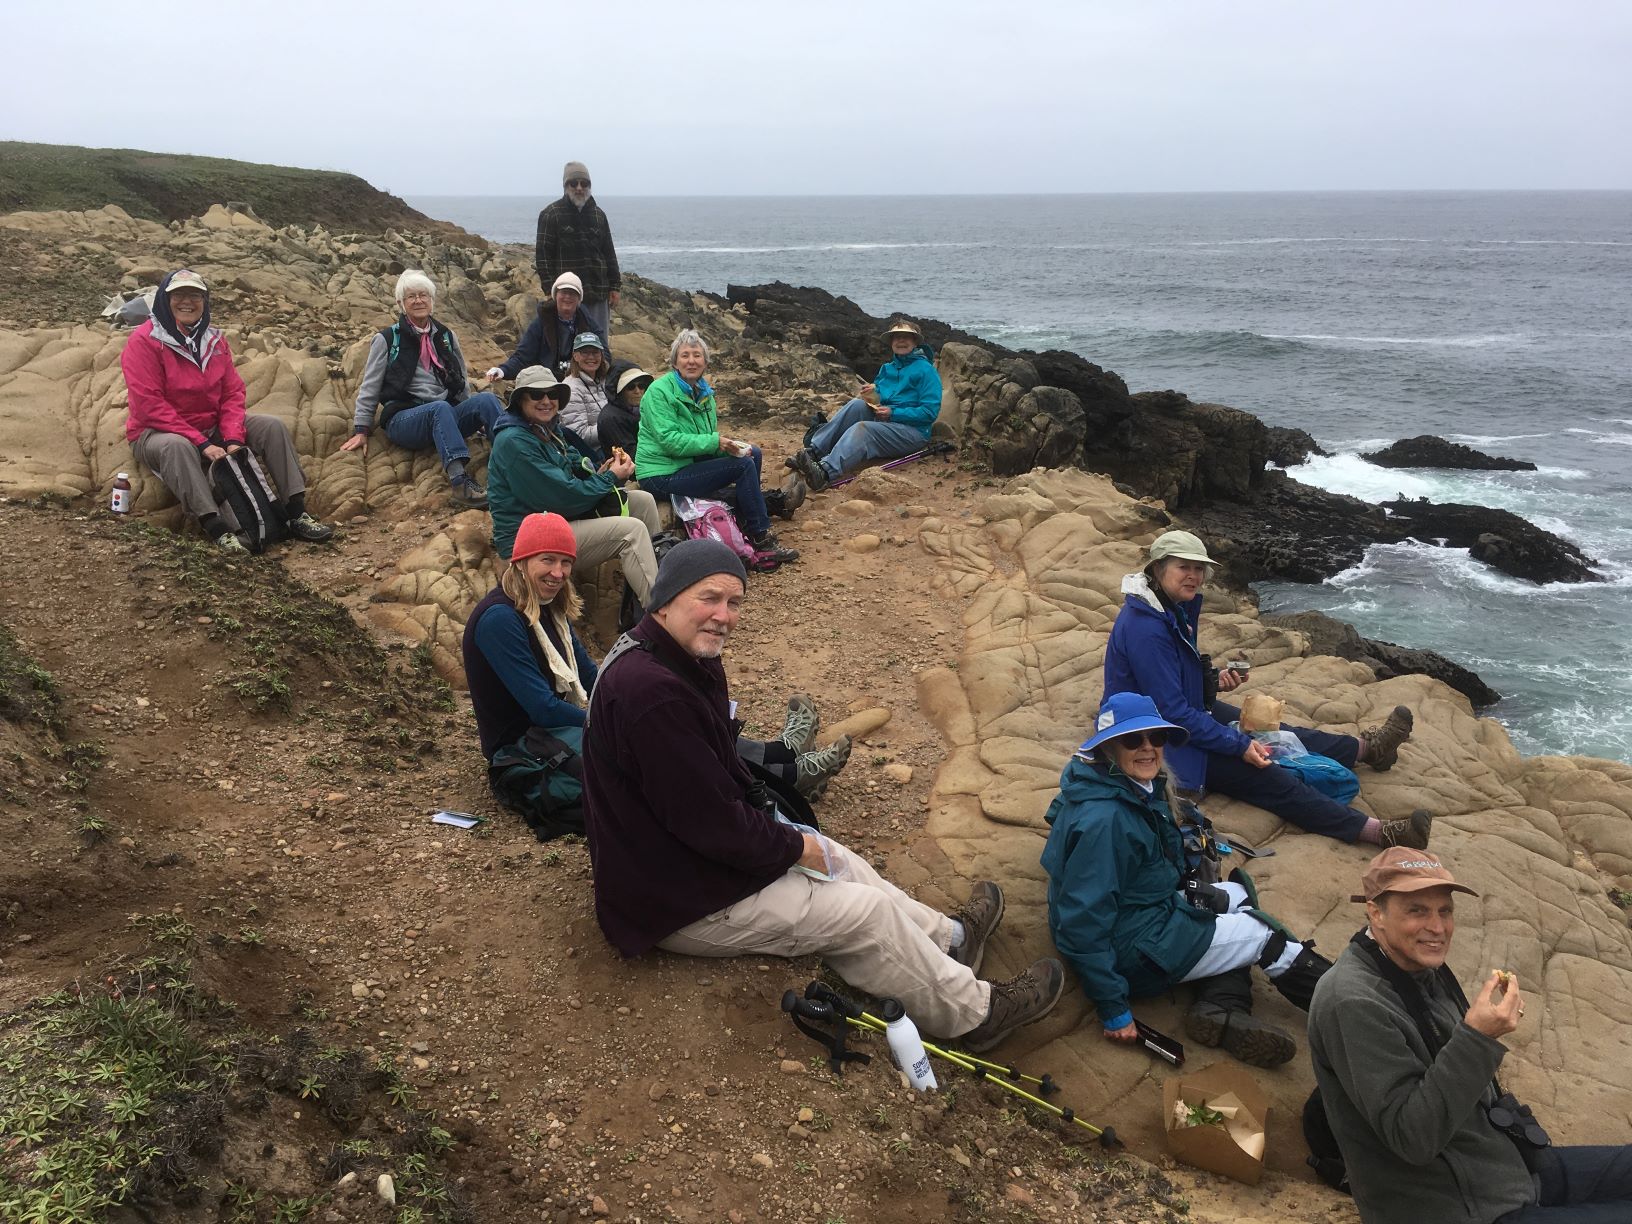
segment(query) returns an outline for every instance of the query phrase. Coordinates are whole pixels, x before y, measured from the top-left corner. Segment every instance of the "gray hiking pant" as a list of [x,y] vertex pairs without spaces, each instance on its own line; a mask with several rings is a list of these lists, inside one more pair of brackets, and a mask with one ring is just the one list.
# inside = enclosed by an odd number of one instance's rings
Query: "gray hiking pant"
[[[207,468],[197,447],[180,434],[146,428],[132,443],[132,454],[174,494],[188,515],[198,520],[208,514],[219,514],[230,529],[240,528],[229,508],[216,503]],[[306,484],[289,430],[279,417],[253,414],[245,416],[246,439],[283,501],[305,490]]]

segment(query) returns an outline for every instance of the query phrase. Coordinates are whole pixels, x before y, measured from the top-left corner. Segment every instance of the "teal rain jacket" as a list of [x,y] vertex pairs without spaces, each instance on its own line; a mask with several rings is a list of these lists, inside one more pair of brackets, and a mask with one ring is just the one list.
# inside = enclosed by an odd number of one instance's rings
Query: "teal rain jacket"
[[881,367],[874,381],[879,402],[891,408],[890,423],[915,427],[927,441],[931,436],[931,428],[939,413],[942,395],[942,383],[932,361],[933,351],[926,345],[921,344],[905,356],[894,356]]

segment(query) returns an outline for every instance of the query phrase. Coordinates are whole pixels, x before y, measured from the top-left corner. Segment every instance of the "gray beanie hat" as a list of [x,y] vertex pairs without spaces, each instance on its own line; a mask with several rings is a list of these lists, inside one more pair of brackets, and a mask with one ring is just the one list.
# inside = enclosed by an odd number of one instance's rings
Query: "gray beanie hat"
[[740,556],[726,545],[714,539],[699,538],[686,540],[671,548],[660,563],[657,578],[651,589],[647,611],[654,612],[664,607],[685,590],[708,577],[723,573],[736,577],[747,587],[747,571]]
[[590,180],[590,175],[586,165],[578,161],[570,161],[565,164],[563,172],[563,185],[575,179]]

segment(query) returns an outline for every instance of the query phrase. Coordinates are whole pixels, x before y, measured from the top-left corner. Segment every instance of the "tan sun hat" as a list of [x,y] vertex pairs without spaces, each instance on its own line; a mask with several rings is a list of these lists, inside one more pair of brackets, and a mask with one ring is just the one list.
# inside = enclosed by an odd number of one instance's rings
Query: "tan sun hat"
[[1385,892],[1408,893],[1440,887],[1445,887],[1477,897],[1477,891],[1457,882],[1438,857],[1426,851],[1397,846],[1384,850],[1372,859],[1361,881],[1362,893],[1350,896],[1353,902],[1374,901]]
[[1211,565],[1216,563],[1207,552],[1205,544],[1198,536],[1186,531],[1172,530],[1159,535],[1149,548],[1149,561],[1154,562],[1170,558],[1199,562]]
[[176,271],[172,274],[166,287],[166,293],[172,293],[183,288],[191,288],[208,293],[208,287],[200,275],[189,269],[184,268]]
[[654,376],[637,367],[631,367],[620,374],[615,384],[615,393],[620,394],[634,382],[641,379],[652,381]]
[[887,338],[897,335],[908,335],[916,339],[922,340],[922,332],[918,325],[910,320],[901,318],[894,321],[883,335]]
[[513,409],[517,407],[519,394],[526,390],[542,390],[562,404],[571,398],[571,389],[559,381],[548,367],[536,365],[525,368],[518,373],[507,405]]

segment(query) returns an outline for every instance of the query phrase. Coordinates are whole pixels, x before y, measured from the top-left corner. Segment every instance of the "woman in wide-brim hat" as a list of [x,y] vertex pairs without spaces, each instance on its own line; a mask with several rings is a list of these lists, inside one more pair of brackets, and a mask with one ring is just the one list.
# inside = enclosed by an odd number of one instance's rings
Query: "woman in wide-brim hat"
[[1186,1023],[1191,1038],[1256,1065],[1273,1066],[1289,1061],[1297,1049],[1291,1035],[1252,1017],[1251,966],[1260,965],[1281,992],[1306,1011],[1316,981],[1330,963],[1257,914],[1249,880],[1203,884],[1186,897],[1191,874],[1164,759],[1168,749],[1186,745],[1186,729],[1160,716],[1154,702],[1142,694],[1119,693],[1108,698],[1097,716],[1095,734],[1082,744],[1063,770],[1060,791],[1044,817],[1051,828],[1041,861],[1048,874],[1049,927],[1056,946],[1078,974],[1109,1040],[1135,1042],[1133,999],[1165,993],[1181,982],[1195,983],[1197,993]]
[[[896,320],[884,334],[893,355],[880,369],[873,383],[862,385],[859,394],[811,433],[805,448],[788,461],[814,492],[821,492],[828,484],[869,464],[910,455],[926,447],[941,405],[942,385],[934,366],[934,355],[916,323],[904,318]],[[876,399],[876,404],[867,403],[868,395]]]
[[[1422,810],[1384,823],[1307,785],[1294,771],[1273,763],[1265,746],[1235,726],[1241,711],[1216,695],[1239,687],[1247,677],[1230,668],[1216,669],[1198,645],[1203,586],[1215,566],[1203,540],[1189,532],[1170,529],[1151,543],[1145,568],[1123,579],[1124,601],[1107,643],[1103,672],[1105,698],[1120,692],[1143,693],[1152,699],[1164,717],[1186,729],[1189,742],[1168,755],[1178,787],[1194,797],[1214,791],[1258,806],[1305,830],[1349,842],[1426,848],[1431,828],[1430,814]],[[1383,723],[1356,736],[1334,734],[1306,727],[1288,726],[1308,750],[1351,768],[1359,762],[1381,771],[1393,766],[1400,745],[1410,734],[1414,720],[1409,709],[1397,705]]]

